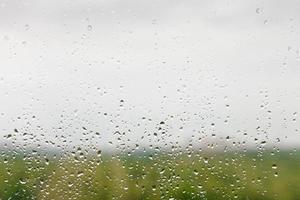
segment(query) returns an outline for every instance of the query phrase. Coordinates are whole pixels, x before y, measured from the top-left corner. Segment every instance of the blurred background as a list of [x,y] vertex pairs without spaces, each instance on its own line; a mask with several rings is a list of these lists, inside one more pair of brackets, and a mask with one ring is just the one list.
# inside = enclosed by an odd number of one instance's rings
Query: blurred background
[[300,144],[299,121],[300,103],[300,31],[300,2],[296,0],[246,0],[242,1],[196,0],[185,1],[173,0],[84,0],[0,0],[0,147],[1,151],[0,182],[0,199],[214,199],[299,199],[299,164],[300,158],[297,151]]

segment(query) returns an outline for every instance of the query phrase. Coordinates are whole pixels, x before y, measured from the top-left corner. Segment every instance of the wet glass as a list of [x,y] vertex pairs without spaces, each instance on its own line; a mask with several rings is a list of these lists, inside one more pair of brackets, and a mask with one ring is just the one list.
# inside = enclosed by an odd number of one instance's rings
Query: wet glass
[[7,200],[27,199],[48,200],[73,199],[80,200],[117,199],[126,200],[141,199],[156,200],[201,199],[268,199],[289,200],[300,199],[300,156],[299,151],[300,139],[298,114],[300,110],[300,13],[300,2],[293,0],[288,1],[250,0],[240,1],[228,0],[224,1],[132,0],[73,0],[1,0],[0,6],[0,199]]

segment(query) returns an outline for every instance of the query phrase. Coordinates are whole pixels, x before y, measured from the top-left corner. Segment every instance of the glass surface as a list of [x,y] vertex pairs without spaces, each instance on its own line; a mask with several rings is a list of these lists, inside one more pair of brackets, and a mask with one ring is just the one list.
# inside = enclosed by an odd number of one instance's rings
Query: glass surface
[[258,200],[263,199],[293,200],[300,199],[300,135],[299,131],[300,93],[300,1],[268,0],[193,0],[187,1],[167,0],[0,0],[0,200],[36,199],[41,200],[88,200],[111,199],[131,200],[144,199],[152,200],[207,199],[211,200],[228,199]]

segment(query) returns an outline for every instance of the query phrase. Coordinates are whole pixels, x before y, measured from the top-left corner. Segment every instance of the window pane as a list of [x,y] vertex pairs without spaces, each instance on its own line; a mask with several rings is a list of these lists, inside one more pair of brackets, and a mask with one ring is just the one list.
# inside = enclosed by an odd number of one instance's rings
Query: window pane
[[68,199],[84,200],[103,199],[147,199],[151,200],[162,199],[172,200],[185,199],[268,199],[289,200],[300,199],[300,156],[299,152],[300,72],[299,64],[300,26],[299,2],[295,0],[196,1],[160,0],[88,0],[84,1],[74,0],[1,0],[0,8],[0,199],[51,199],[55,200]]

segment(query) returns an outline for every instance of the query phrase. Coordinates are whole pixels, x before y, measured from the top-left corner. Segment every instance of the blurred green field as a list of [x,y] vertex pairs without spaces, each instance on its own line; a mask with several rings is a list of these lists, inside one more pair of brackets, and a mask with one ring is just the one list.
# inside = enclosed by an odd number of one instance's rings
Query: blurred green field
[[273,153],[266,150],[266,152],[256,152],[208,153],[194,154],[172,153],[125,155],[77,156],[54,158],[49,158],[38,155],[27,155],[2,153],[0,167],[0,199],[5,200],[38,199],[57,200],[74,199],[78,200],[115,199],[133,200],[138,199],[148,199],[152,200],[161,199],[241,199],[250,200],[269,199],[292,200],[300,199],[300,155],[295,151]]

